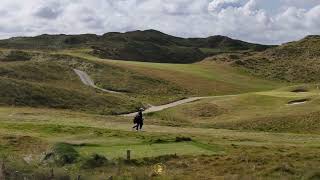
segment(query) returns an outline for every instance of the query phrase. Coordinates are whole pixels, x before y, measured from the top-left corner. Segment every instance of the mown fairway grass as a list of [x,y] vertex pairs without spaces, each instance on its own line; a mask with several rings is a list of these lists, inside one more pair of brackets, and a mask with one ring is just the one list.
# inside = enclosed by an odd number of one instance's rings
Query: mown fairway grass
[[[14,162],[12,166],[19,167],[30,166],[25,164],[23,158],[32,156],[31,165],[38,164],[42,153],[48,151],[53,144],[60,142],[69,143],[80,153],[81,158],[85,158],[97,153],[105,156],[110,159],[125,158],[127,149],[132,150],[132,158],[137,160],[142,165],[121,165],[122,171],[129,176],[136,176],[134,172],[141,171],[139,177],[152,168],[152,164],[160,162],[166,164],[168,169],[165,177],[170,178],[177,177],[181,178],[202,177],[208,176],[213,177],[222,176],[227,177],[232,174],[243,176],[248,173],[253,177],[287,177],[296,178],[313,176],[318,170],[319,162],[320,136],[315,134],[275,133],[267,133],[259,131],[236,131],[232,130],[184,127],[171,127],[154,125],[162,122],[155,122],[151,117],[147,117],[146,124],[144,132],[131,132],[131,119],[111,116],[104,116],[48,109],[1,107],[0,112],[0,138],[1,144],[0,153],[7,163]],[[80,169],[81,159],[73,165],[67,165],[66,173],[71,174],[81,173],[89,177],[100,175],[103,171],[106,175],[116,175],[118,171],[117,166],[112,166],[90,170],[90,172]],[[173,159],[169,157],[165,160],[151,160],[157,156],[177,154]],[[176,137],[191,137],[192,142],[176,142]],[[295,174],[287,174],[288,169]],[[257,165],[259,169],[251,170]],[[144,159],[149,156],[151,161]],[[307,166],[300,166],[304,162]],[[283,160],[278,162],[278,157]],[[315,168],[305,169],[311,166]],[[267,156],[267,159],[260,159]]]
[[[208,127],[227,129],[252,130],[259,131],[284,132],[315,133],[319,133],[320,127],[320,120],[318,116],[320,110],[320,106],[318,104],[320,96],[319,95],[320,91],[311,87],[316,87],[314,86],[305,86],[310,90],[301,93],[289,92],[292,90],[302,86],[298,86],[263,92],[251,93],[236,96],[226,97],[222,97],[207,99],[183,105],[160,112],[155,113],[150,115],[150,118],[155,118],[158,123],[167,125],[178,126]],[[301,104],[288,104],[291,102],[297,100],[306,100],[306,102]]]
[[[133,152],[136,152],[136,158],[156,156],[166,154],[191,154],[195,153],[202,154],[211,154],[215,149],[208,146],[203,146],[197,142],[175,142],[175,137],[180,135],[170,135],[174,131],[163,134],[155,132],[132,132],[131,127],[132,125],[127,122],[116,117],[111,117],[88,115],[80,113],[75,113],[68,111],[57,111],[45,109],[21,108],[0,108],[1,123],[0,128],[2,133],[6,133],[18,135],[20,134],[39,137],[50,143],[59,142],[61,141],[77,145],[84,144],[78,147],[82,152],[88,154],[92,153],[96,150],[104,155],[111,157],[125,157],[119,155],[126,152],[126,150],[132,148]],[[160,143],[156,141],[160,139]],[[119,150],[116,154],[117,148]]]
[[112,146],[108,145],[108,144],[100,146],[94,147],[95,146],[89,147],[83,147],[77,148],[81,154],[86,155],[96,153],[112,158],[126,157],[127,150],[132,150],[132,157],[136,158],[155,157],[163,155],[177,154],[178,155],[211,155],[221,153],[221,150],[216,148],[206,149],[200,146],[200,147],[195,143],[185,143],[170,143],[148,144],[127,144]]

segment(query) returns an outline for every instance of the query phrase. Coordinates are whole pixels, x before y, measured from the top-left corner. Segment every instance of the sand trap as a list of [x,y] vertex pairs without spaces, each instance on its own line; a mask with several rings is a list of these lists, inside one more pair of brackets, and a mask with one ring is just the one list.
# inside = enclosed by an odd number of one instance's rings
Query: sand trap
[[308,89],[298,88],[293,90],[290,92],[299,93],[304,93],[309,91],[307,90]]
[[298,105],[307,103],[309,100],[310,99],[298,99],[300,100],[295,100],[288,102],[287,106],[288,105]]

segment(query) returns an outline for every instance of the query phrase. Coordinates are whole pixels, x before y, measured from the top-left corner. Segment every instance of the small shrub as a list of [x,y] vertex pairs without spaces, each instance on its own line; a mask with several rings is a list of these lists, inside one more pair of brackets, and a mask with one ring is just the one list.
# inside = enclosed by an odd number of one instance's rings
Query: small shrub
[[168,141],[163,139],[157,138],[159,139],[154,139],[150,140],[150,143],[153,144],[159,144],[168,142]]
[[108,165],[109,162],[107,158],[101,155],[97,154],[94,154],[84,160],[83,165],[82,163],[82,168],[89,169],[100,167],[107,165]]
[[193,140],[189,137],[176,137],[175,143],[176,142],[186,142],[191,141]]
[[238,60],[234,61],[234,64],[237,65],[241,66],[245,65],[245,62],[242,60]]
[[240,57],[238,55],[232,54],[228,56],[230,57],[229,58],[233,60],[235,59],[239,59]]
[[72,145],[65,143],[58,143],[53,146],[51,156],[53,156],[54,160],[54,162],[60,165],[71,164],[75,162],[78,158],[79,157],[79,153],[74,149]]
[[299,93],[304,92],[308,92],[308,90],[303,88],[298,88],[291,91],[292,92]]
[[164,163],[170,160],[179,158],[180,157],[176,154],[167,154],[169,155],[164,155],[153,157],[145,157],[141,159],[133,159],[129,160],[122,158],[118,158],[117,161],[118,164],[132,165],[136,166],[153,165],[159,163]]

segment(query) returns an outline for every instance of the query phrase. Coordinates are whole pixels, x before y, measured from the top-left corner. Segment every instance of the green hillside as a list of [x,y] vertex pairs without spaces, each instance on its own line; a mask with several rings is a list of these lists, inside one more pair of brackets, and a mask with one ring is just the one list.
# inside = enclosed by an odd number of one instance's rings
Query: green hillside
[[[92,56],[80,51],[62,51],[60,53],[75,57],[81,57],[86,59],[87,61],[92,62],[101,63],[110,66],[117,67],[121,69],[126,69],[127,71],[141,74],[146,80],[151,77],[158,79],[171,84],[171,91],[175,90],[174,94],[180,94],[180,97],[218,95],[235,94],[258,91],[268,90],[283,86],[285,84],[274,81],[265,80],[262,78],[257,78],[239,68],[232,67],[227,64],[214,63],[206,64],[208,63],[185,64],[161,63],[126,61],[103,59]],[[131,81],[117,81],[120,76],[110,72],[110,70],[105,70],[106,76],[100,77],[95,77],[93,72],[93,78],[96,78],[96,82],[101,82],[103,87],[114,89],[118,86],[126,87],[126,89],[131,88],[124,82],[128,83]],[[151,83],[143,84],[138,83],[136,87],[150,92],[151,98],[159,96],[153,92],[159,89],[151,87],[150,89]],[[114,79],[112,83],[105,81],[113,77]],[[161,90],[167,86],[160,85],[158,80],[158,83]],[[163,92],[161,96],[165,95]]]
[[[0,69],[1,86],[3,90],[0,102],[3,105],[8,105],[57,108],[70,109],[105,114],[116,114],[134,111],[139,107],[143,106],[163,104],[187,97],[194,96],[202,96],[232,94],[269,90],[281,86],[281,83],[268,81],[256,78],[238,69],[226,65],[214,64],[209,65],[195,64],[170,64],[150,63],[100,59],[92,56],[71,51],[56,53],[9,50],[2,50]],[[123,94],[114,94],[104,93],[84,85],[83,84],[73,70],[74,67],[88,73],[94,81],[96,85],[102,88],[120,92]]]
[[[84,86],[80,80],[73,71],[72,68],[82,68],[84,69],[96,66],[93,64],[85,63],[78,59],[67,57],[60,57],[44,55],[38,55],[27,61],[16,59],[9,62],[0,63],[0,84],[1,90],[0,95],[0,104],[3,105],[28,106],[33,107],[45,107],[77,110],[105,114],[114,114],[134,111],[143,105],[124,95],[113,95],[99,92],[91,88]],[[25,52],[19,52],[22,54],[26,54],[31,57],[32,55]]]
[[227,62],[231,63],[236,66],[244,68],[251,73],[256,76],[258,76],[273,80],[279,80],[289,82],[301,83],[316,82],[320,82],[320,36],[309,36],[299,41],[287,43],[275,48],[271,48],[263,52],[245,53],[232,53],[219,55],[211,58],[210,60]]
[[4,48],[43,50],[58,50],[74,48],[81,48],[90,49],[89,53],[97,57],[115,59],[141,61],[169,63],[191,63],[199,61],[211,55],[223,52],[246,51],[261,51],[271,47],[271,46],[262,45],[249,43],[222,36],[214,36],[206,38],[181,38],[172,36],[153,30],[148,30],[144,31],[135,31],[124,33],[107,33],[101,36],[92,34],[74,35],[42,35],[34,37],[18,37],[0,41],[0,47]]

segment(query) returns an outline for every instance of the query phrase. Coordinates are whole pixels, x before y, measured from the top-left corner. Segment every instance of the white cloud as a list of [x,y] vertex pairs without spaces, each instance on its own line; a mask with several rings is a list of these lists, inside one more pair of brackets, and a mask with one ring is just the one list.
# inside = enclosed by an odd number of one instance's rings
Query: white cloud
[[34,13],[35,16],[40,18],[51,19],[55,19],[63,13],[63,5],[58,2],[52,2],[48,3],[44,3],[38,7],[36,9]]
[[240,6],[241,6],[240,1],[238,0],[215,0],[210,3],[209,2],[208,9],[209,11],[213,13],[218,13],[223,10],[230,8],[236,8]]
[[222,34],[226,34],[235,37],[255,42],[271,43],[279,43],[298,39],[310,34],[319,34],[320,24],[320,4],[309,9],[293,6],[295,3],[288,5],[289,0],[285,1],[280,8],[283,10],[276,14],[269,12],[265,9],[259,8],[262,0],[249,0],[239,6],[240,1],[234,0],[213,0],[214,7],[218,4],[218,8],[212,8],[210,5],[208,10],[212,10],[213,16],[216,17],[215,25],[221,28]]
[[89,0],[75,0],[71,1],[65,0],[1,0],[0,13],[1,17],[0,22],[0,38],[3,38],[20,35],[36,35],[44,33],[65,33],[69,34],[88,33],[96,33],[100,34],[111,31],[124,31],[140,29],[156,29],[174,35],[181,36],[194,37],[199,36],[203,37],[213,35],[221,34],[248,41],[264,43],[280,43],[298,39],[309,34],[320,34],[320,4],[319,0],[310,0],[306,1],[296,0],[182,0]]

